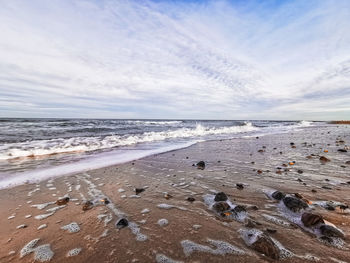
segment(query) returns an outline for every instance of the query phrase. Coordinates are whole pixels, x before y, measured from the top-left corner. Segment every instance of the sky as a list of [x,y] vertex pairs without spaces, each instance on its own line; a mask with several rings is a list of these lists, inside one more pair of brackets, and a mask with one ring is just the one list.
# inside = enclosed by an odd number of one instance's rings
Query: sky
[[350,119],[350,1],[345,0],[301,1],[209,1],[74,0],[0,0],[0,117],[115,118],[184,119],[258,119],[289,120],[323,120]]

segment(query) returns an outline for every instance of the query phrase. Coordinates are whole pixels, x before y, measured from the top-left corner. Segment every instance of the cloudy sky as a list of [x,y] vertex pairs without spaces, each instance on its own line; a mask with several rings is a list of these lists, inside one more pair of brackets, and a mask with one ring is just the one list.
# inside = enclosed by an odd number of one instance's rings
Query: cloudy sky
[[0,117],[70,117],[113,118],[270,119],[312,119],[317,120],[350,119],[350,0],[321,1],[213,1],[69,0],[0,0]]

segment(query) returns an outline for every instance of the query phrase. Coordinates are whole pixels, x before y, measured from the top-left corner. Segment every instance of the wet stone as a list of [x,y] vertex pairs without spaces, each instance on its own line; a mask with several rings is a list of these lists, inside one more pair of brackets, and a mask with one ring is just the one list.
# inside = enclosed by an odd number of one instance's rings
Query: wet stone
[[56,201],[56,204],[60,206],[63,205],[67,204],[69,202],[70,198],[69,197],[65,197],[65,198],[60,199]]
[[279,191],[274,191],[276,192],[272,193],[272,197],[277,200],[282,200],[285,196],[285,194]]
[[321,163],[331,162],[330,161],[330,159],[329,159],[324,156],[320,156],[319,161],[320,159]]
[[271,238],[266,235],[262,234],[263,235],[258,236],[256,241],[251,245],[252,248],[260,253],[261,253],[270,258],[275,259],[279,259],[279,250],[278,248],[271,239]]
[[224,201],[219,201],[221,202],[218,202],[213,205],[213,209],[217,212],[219,213],[224,212],[230,210],[230,207],[228,203]]
[[240,190],[244,189],[244,185],[240,183],[237,183],[236,186],[236,188]]
[[214,200],[214,201],[218,202],[219,201],[225,201],[229,198],[227,196],[224,192],[220,192],[216,194]]
[[91,201],[86,201],[83,205],[82,210],[85,211],[92,209],[93,205],[93,202]]
[[323,218],[319,215],[306,212],[302,214],[301,221],[303,222],[304,226],[309,227],[316,225],[320,223],[324,223],[324,222]]
[[128,224],[129,224],[127,219],[123,218],[121,219],[119,219],[116,224],[116,228],[119,229],[121,229],[128,226]]
[[197,169],[204,170],[205,168],[205,162],[204,161],[200,161],[196,164],[197,168]]
[[136,195],[137,195],[145,191],[145,189],[143,188],[135,188],[135,191]]
[[195,200],[195,198],[193,197],[189,197],[188,196],[187,201],[192,202],[196,201]]
[[298,198],[289,196],[283,199],[283,202],[287,208],[294,212],[297,212],[308,207],[308,204],[302,200]]
[[234,209],[230,210],[235,213],[246,212],[246,208],[245,207],[241,205],[237,205]]
[[321,234],[327,237],[338,237],[343,238],[345,237],[343,233],[339,230],[336,228],[330,225],[321,225],[320,228]]

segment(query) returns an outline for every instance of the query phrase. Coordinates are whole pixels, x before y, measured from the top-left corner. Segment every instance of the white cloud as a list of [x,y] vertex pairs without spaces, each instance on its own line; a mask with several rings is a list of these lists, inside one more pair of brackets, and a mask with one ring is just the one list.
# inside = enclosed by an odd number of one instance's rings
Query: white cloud
[[[231,119],[250,118],[307,119],[341,118],[350,111],[339,99],[350,102],[350,66],[350,3],[346,1],[296,1],[277,6],[270,3],[249,2],[241,6],[224,1],[194,2],[176,2],[104,1],[57,1],[22,1],[2,1],[0,12],[0,116],[47,117],[169,118],[210,118]],[[321,101],[331,94],[333,100],[326,108]]]

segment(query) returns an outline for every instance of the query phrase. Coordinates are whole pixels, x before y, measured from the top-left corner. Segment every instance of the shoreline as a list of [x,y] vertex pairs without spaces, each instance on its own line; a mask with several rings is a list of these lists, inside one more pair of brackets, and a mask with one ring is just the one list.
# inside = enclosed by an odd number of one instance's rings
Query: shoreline
[[[302,131],[253,137],[200,142],[185,148],[157,154],[125,163],[43,181],[36,184],[27,184],[0,190],[0,211],[4,216],[1,220],[0,235],[4,245],[0,247],[1,262],[25,262],[34,259],[37,247],[48,244],[52,254],[51,262],[115,262],[116,258],[122,262],[209,262],[271,262],[271,258],[254,249],[244,237],[250,231],[261,232],[279,243],[283,247],[274,247],[283,262],[301,262],[310,261],[327,262],[346,261],[349,257],[350,210],[326,210],[321,204],[330,201],[350,204],[350,188],[348,174],[350,154],[338,152],[338,148],[344,148],[350,140],[347,130],[335,127],[307,128]],[[321,242],[316,234],[299,226],[297,221],[284,212],[282,203],[270,198],[268,193],[274,189],[289,194],[298,193],[311,202],[309,210],[319,214],[327,221],[332,223],[344,233],[345,237],[339,247]],[[211,197],[219,192],[226,193],[232,205],[245,207],[243,219],[222,218],[211,209]],[[63,208],[52,203],[41,209],[32,206],[54,201],[67,194],[71,199]],[[20,251],[28,242],[40,238],[32,252],[20,259]],[[124,216],[129,222],[129,226],[117,230],[115,223]],[[79,227],[79,231],[70,233],[61,228],[75,222]],[[93,200],[93,206],[87,211],[81,210],[85,200]],[[67,258],[67,252],[75,248],[82,248],[77,256]],[[203,159],[207,166],[202,171],[192,165]],[[317,156],[326,156],[332,161],[322,165]],[[346,143],[335,145],[339,135]],[[134,188],[145,189],[137,195]],[[111,202],[105,205],[102,198],[106,198]],[[40,220],[39,215],[52,214]],[[309,159],[305,157],[311,154],[317,154]],[[44,223],[46,228],[37,230]],[[304,244],[300,244],[300,238],[304,239]],[[293,166],[287,163],[294,161]],[[195,201],[188,201],[190,197]],[[16,228],[22,225],[27,227]]]

